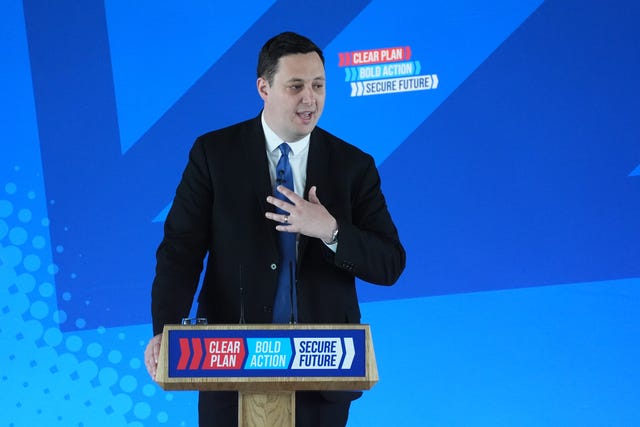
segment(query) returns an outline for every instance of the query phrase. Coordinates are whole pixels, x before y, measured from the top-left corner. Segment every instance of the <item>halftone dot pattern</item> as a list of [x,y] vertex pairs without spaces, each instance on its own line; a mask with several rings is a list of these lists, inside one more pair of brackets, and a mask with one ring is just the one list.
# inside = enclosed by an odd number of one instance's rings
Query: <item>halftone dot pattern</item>
[[153,397],[151,396],[155,395],[157,388],[149,384],[148,384],[143,387],[143,394],[148,397]]
[[39,292],[42,297],[48,297],[52,296],[54,292],[54,288],[52,284],[47,282],[45,282],[39,285]]
[[135,377],[131,375],[124,375],[120,381],[120,387],[124,392],[129,393],[135,390],[137,386],[137,381]]
[[36,249],[42,249],[44,248],[46,244],[46,240],[41,236],[35,236],[32,240],[32,244],[35,250]]
[[[17,185],[13,182],[8,182],[10,183],[6,183],[5,188],[6,193],[10,195],[14,195],[16,193],[17,189]],[[6,204],[10,206],[10,212],[12,212],[13,208],[12,204],[8,201],[4,201]]]
[[8,227],[7,222],[2,219],[0,219],[0,239],[4,239],[8,232]]
[[16,284],[20,292],[27,293],[31,292],[35,287],[35,279],[32,275],[28,274],[22,274],[16,277]]
[[65,322],[67,318],[67,317],[66,313],[62,310],[56,310],[53,314],[53,319],[57,324],[61,324]]
[[75,353],[79,351],[82,347],[83,344],[81,338],[76,335],[72,335],[67,338],[66,343],[66,348],[71,352]]
[[20,222],[26,223],[30,222],[32,218],[32,214],[30,210],[28,209],[21,209],[18,213],[18,218]]
[[35,319],[40,320],[44,319],[48,314],[49,312],[49,306],[43,301],[35,301],[35,302],[31,304],[30,311],[31,314]]
[[27,271],[31,272],[35,272],[40,269],[41,264],[41,260],[39,256],[34,254],[30,254],[24,257],[24,266]]
[[133,370],[138,369],[142,366],[142,362],[141,359],[135,357],[130,359],[129,364],[130,368],[135,369]]
[[11,243],[17,246],[21,246],[22,245],[26,242],[27,238],[27,233],[25,229],[21,227],[15,227],[10,230],[9,235],[9,239]]
[[47,271],[50,275],[55,276],[58,272],[59,269],[58,266],[52,263],[47,266]]
[[93,342],[94,343],[90,343],[87,347],[87,353],[89,357],[94,358],[100,357],[100,354],[101,356],[103,350],[101,345],[99,343]]
[[[0,218],[6,218],[10,216],[13,211],[13,204],[7,200],[0,200]],[[6,189],[9,186],[5,186]],[[8,190],[7,193],[9,193]]]
[[108,360],[113,364],[118,364],[120,363],[122,359],[122,355],[119,351],[115,350],[108,352]]
[[52,347],[56,347],[57,346],[62,342],[63,336],[59,328],[51,328],[47,329],[44,335],[44,339],[46,344]]
[[[174,399],[174,395],[163,391],[149,378],[141,358],[151,330],[149,325],[111,330],[103,327],[85,331],[86,319],[69,319],[66,312],[57,308],[55,281],[59,268],[51,260],[51,251],[64,252],[64,244],[50,244],[48,228],[51,222],[41,208],[46,206],[43,194],[20,185],[17,178],[0,186],[0,225],[0,343],[0,380],[3,405],[2,420],[12,427],[38,425],[79,427],[101,425],[116,426],[191,425],[197,412],[196,393],[180,393],[180,399]],[[79,330],[72,333],[61,333],[60,325],[71,321]],[[74,297],[69,291],[59,296],[66,302]],[[25,174],[21,167],[14,167],[13,171],[19,175]]]

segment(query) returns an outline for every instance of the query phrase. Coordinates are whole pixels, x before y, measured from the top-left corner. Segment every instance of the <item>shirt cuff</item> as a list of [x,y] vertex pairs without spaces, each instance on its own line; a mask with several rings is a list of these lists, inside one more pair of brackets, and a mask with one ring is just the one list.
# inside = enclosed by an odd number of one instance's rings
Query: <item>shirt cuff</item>
[[338,242],[336,242],[332,244],[328,244],[323,241],[323,242],[327,248],[329,248],[332,252],[336,253],[337,251]]

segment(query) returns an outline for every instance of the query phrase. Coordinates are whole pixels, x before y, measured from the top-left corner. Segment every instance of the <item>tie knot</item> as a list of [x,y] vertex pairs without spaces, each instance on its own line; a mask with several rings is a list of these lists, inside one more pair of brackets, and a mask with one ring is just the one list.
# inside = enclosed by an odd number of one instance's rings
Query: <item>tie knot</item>
[[290,146],[286,143],[282,143],[278,148],[280,149],[282,156],[288,157],[288,155],[291,150]]

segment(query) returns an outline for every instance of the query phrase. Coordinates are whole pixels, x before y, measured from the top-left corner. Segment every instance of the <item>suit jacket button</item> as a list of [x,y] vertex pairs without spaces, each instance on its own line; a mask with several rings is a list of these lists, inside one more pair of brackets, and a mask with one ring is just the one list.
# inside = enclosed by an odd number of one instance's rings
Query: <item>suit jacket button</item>
[[277,264],[273,263],[270,266],[271,270],[276,270],[277,268]]
[[272,307],[270,306],[263,306],[263,311],[266,313],[271,313],[272,311]]

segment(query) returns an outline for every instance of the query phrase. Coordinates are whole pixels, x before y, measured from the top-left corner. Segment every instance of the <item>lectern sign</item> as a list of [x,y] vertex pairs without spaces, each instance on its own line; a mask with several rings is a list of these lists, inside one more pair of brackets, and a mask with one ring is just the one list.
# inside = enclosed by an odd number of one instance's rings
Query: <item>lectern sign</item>
[[169,331],[168,377],[360,377],[365,376],[366,352],[364,329],[313,330],[266,330],[254,329],[248,330],[177,329]]

